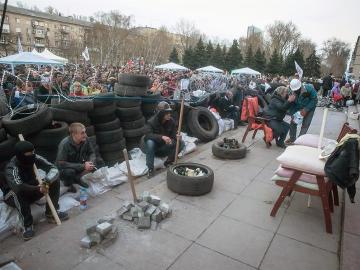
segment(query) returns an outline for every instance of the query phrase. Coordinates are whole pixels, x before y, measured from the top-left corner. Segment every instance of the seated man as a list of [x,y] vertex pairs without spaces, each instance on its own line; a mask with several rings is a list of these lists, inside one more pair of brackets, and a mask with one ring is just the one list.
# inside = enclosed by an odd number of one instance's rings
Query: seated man
[[[172,110],[167,102],[161,101],[157,107],[158,112],[153,117],[149,119],[147,123],[151,130],[151,132],[145,136],[144,143],[145,141],[146,163],[148,170],[148,178],[151,178],[154,174],[154,157],[155,155],[168,157],[164,164],[166,166],[167,166],[174,162],[176,149],[176,124],[171,115]],[[185,145],[181,139],[180,144],[179,150],[180,152]]]
[[226,91],[225,96],[218,98],[220,99],[216,102],[216,106],[219,112],[221,117],[225,118],[229,118],[234,120],[234,126],[235,130],[239,125],[240,117],[239,107],[233,105],[233,95],[231,91]]
[[88,188],[88,184],[82,181],[81,177],[86,174],[93,171],[95,169],[95,165],[96,157],[95,152],[90,142],[87,137],[86,130],[84,125],[80,123],[72,123],[69,128],[70,135],[62,140],[59,145],[57,154],[56,163],[60,171],[60,178],[64,183],[64,185],[69,187],[68,191],[74,193],[77,191],[73,185],[74,183],[78,184],[83,187]]
[[[4,202],[10,206],[16,207],[19,212],[23,227],[24,227],[23,236],[23,240],[29,240],[34,236],[33,225],[33,218],[31,214],[31,204],[43,197],[48,192],[55,209],[59,209],[59,205],[58,203],[60,191],[60,183],[58,178],[59,174],[58,169],[52,164],[42,157],[35,154],[34,147],[29,141],[20,141],[15,146],[15,155],[6,166],[5,171],[5,181],[2,181],[1,188],[4,195]],[[44,181],[49,185],[39,185],[35,175],[33,166],[34,164],[47,173]],[[45,212],[48,222],[54,223],[56,222],[47,203]],[[57,211],[60,220],[64,220],[68,219],[67,213]]]

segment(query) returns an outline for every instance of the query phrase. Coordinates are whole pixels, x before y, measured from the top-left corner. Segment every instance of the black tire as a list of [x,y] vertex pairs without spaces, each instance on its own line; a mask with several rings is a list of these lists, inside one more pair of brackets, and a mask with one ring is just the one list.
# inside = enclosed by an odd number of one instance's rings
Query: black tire
[[131,129],[135,129],[143,127],[145,124],[145,119],[146,118],[142,117],[140,119],[132,121],[126,122],[128,121],[123,121],[121,122],[121,126],[122,126],[124,130]]
[[90,118],[95,117],[107,115],[111,114],[115,112],[116,108],[115,104],[109,104],[111,105],[102,106],[104,107],[99,107],[89,112],[89,116]]
[[143,115],[154,115],[156,112],[157,104],[142,104],[141,108],[143,113]]
[[103,161],[105,165],[109,167],[113,167],[116,163],[120,163],[119,164],[123,162],[125,159],[123,158],[118,158],[120,159],[110,160],[105,160]]
[[[210,192],[212,190],[214,179],[214,173],[212,169],[207,166],[201,164],[193,163],[181,163],[170,166],[167,171],[167,184],[168,188],[174,192],[182,195],[197,196],[203,195]],[[189,177],[176,174],[173,169],[184,166],[192,169],[199,168],[207,172],[206,175],[197,177]]]
[[95,125],[106,123],[113,121],[118,117],[113,113],[110,114],[102,116],[95,116],[97,117],[93,116],[91,119],[91,122]]
[[116,114],[120,119],[122,121],[132,121],[137,120],[143,117],[142,111],[141,111],[140,107],[121,108],[118,107],[116,110]]
[[109,105],[114,104],[115,98],[114,100],[115,96],[114,93],[101,93],[97,95],[93,98],[94,108],[102,107],[105,106]]
[[91,125],[90,119],[88,118],[88,114],[85,112],[77,112],[69,110],[60,109],[56,108],[50,108],[50,111],[51,109],[53,115],[53,119],[57,121],[63,121],[68,123],[69,124],[76,122],[79,122],[87,126]]
[[124,130],[124,137],[127,138],[140,137],[144,135],[145,134],[149,133],[150,131],[148,126],[143,126],[143,127],[135,129],[130,129]]
[[123,137],[123,132],[122,128],[118,128],[118,129],[107,131],[96,132],[97,140],[97,142],[99,145],[106,144],[114,143],[122,139]]
[[2,88],[0,91],[0,117],[6,115],[9,111],[9,107],[7,105],[8,101],[5,93]]
[[218,136],[219,128],[218,123],[216,119],[213,115],[208,109],[202,107],[198,107],[190,111],[187,118],[188,127],[192,135],[202,141],[206,142],[210,141],[214,139]]
[[88,139],[90,143],[94,148],[95,149],[97,145],[97,136],[95,135],[91,136],[88,136]]
[[25,106],[15,110],[13,115],[9,114],[3,117],[2,122],[7,132],[12,136],[17,137],[19,133],[25,136],[36,133],[40,131],[45,127],[49,125],[53,119],[53,116],[49,108],[45,105],[42,104],[38,106],[31,105]]
[[95,129],[93,125],[89,125],[91,126],[87,126],[86,129],[86,133],[88,137],[96,135],[95,134]]
[[148,87],[150,84],[150,79],[149,77],[144,75],[130,74],[120,74],[118,78],[119,82],[120,83],[124,85],[135,86],[144,87]]
[[53,163],[56,161],[57,153],[57,148],[52,149],[46,148],[36,148],[36,154],[37,154],[43,157],[50,162]]
[[0,128],[0,142],[2,142],[6,140],[7,140],[7,134],[5,129],[4,128]]
[[122,98],[124,99],[117,99],[116,105],[118,106],[116,107],[124,108],[135,107],[140,106],[142,101],[141,102],[141,97],[137,97],[137,99],[133,99],[136,97],[130,97],[132,98],[126,97]]
[[121,140],[114,143],[106,144],[102,144],[98,147],[100,148],[99,151],[102,152],[110,152],[124,150],[122,149],[126,148],[126,142],[125,138],[121,139]]
[[123,160],[124,158],[123,151],[121,150],[117,150],[119,151],[105,152],[100,152],[100,154],[105,162],[106,164],[106,161]]
[[245,145],[244,144],[240,144],[240,147],[236,149],[226,149],[222,147],[223,143],[222,141],[218,141],[220,142],[215,142],[212,146],[212,151],[213,155],[219,158],[226,159],[240,159],[245,157],[247,152],[247,149]]
[[27,137],[26,139],[32,143],[33,143],[36,149],[38,148],[36,147],[45,148],[57,148],[57,147],[62,140],[64,138],[68,136],[69,134],[68,128],[68,124],[64,122],[54,122],[38,133],[32,136]]
[[117,118],[113,119],[115,120],[106,123],[96,124],[95,126],[95,130],[98,131],[107,131],[117,129],[121,127],[120,122],[121,121]]
[[132,86],[115,83],[114,87],[114,91],[116,95],[121,96],[127,96],[132,97],[141,96],[145,95],[147,89],[146,87]]
[[8,139],[0,143],[0,162],[7,161],[8,161],[15,155],[14,148],[15,145],[17,141],[17,139],[13,137],[9,137]]
[[94,104],[92,99],[73,99],[69,98],[71,101],[63,99],[55,98],[55,97],[51,99],[51,106],[55,108],[82,112],[86,112],[90,111],[94,109]]

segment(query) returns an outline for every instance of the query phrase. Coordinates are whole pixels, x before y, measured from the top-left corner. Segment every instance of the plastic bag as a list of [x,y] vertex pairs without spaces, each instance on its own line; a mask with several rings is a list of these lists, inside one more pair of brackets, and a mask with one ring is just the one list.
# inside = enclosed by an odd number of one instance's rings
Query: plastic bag
[[70,196],[62,196],[59,200],[59,207],[61,212],[65,212],[69,210],[74,207],[76,207],[80,205],[79,201],[78,201]]
[[302,124],[303,118],[303,117],[300,112],[299,110],[298,112],[296,112],[293,116],[293,122],[298,125]]

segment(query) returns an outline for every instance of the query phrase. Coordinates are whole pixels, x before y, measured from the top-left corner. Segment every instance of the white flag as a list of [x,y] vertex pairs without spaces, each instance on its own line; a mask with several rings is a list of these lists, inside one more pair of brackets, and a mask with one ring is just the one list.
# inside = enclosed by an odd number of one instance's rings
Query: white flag
[[301,67],[300,67],[296,61],[295,62],[295,67],[297,72],[299,76],[300,81],[303,75],[303,71]]
[[84,52],[83,50],[82,55],[87,62],[88,60],[89,62],[90,58],[87,46],[86,45]]
[[23,49],[21,43],[20,38],[18,35],[18,40],[17,45],[18,53],[22,53],[23,51]]

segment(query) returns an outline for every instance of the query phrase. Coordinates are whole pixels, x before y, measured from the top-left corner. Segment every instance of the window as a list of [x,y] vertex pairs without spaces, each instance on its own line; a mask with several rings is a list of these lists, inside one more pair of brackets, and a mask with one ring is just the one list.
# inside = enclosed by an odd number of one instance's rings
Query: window
[[16,23],[20,24],[18,23],[20,23],[20,19],[18,18],[16,18]]
[[39,26],[43,26],[42,27],[44,26],[44,22],[39,22]]
[[16,28],[16,33],[21,33],[21,28],[17,27]]
[[39,25],[39,22],[38,21],[34,21],[34,25]]
[[3,44],[5,43],[5,36],[1,36],[0,43]]

